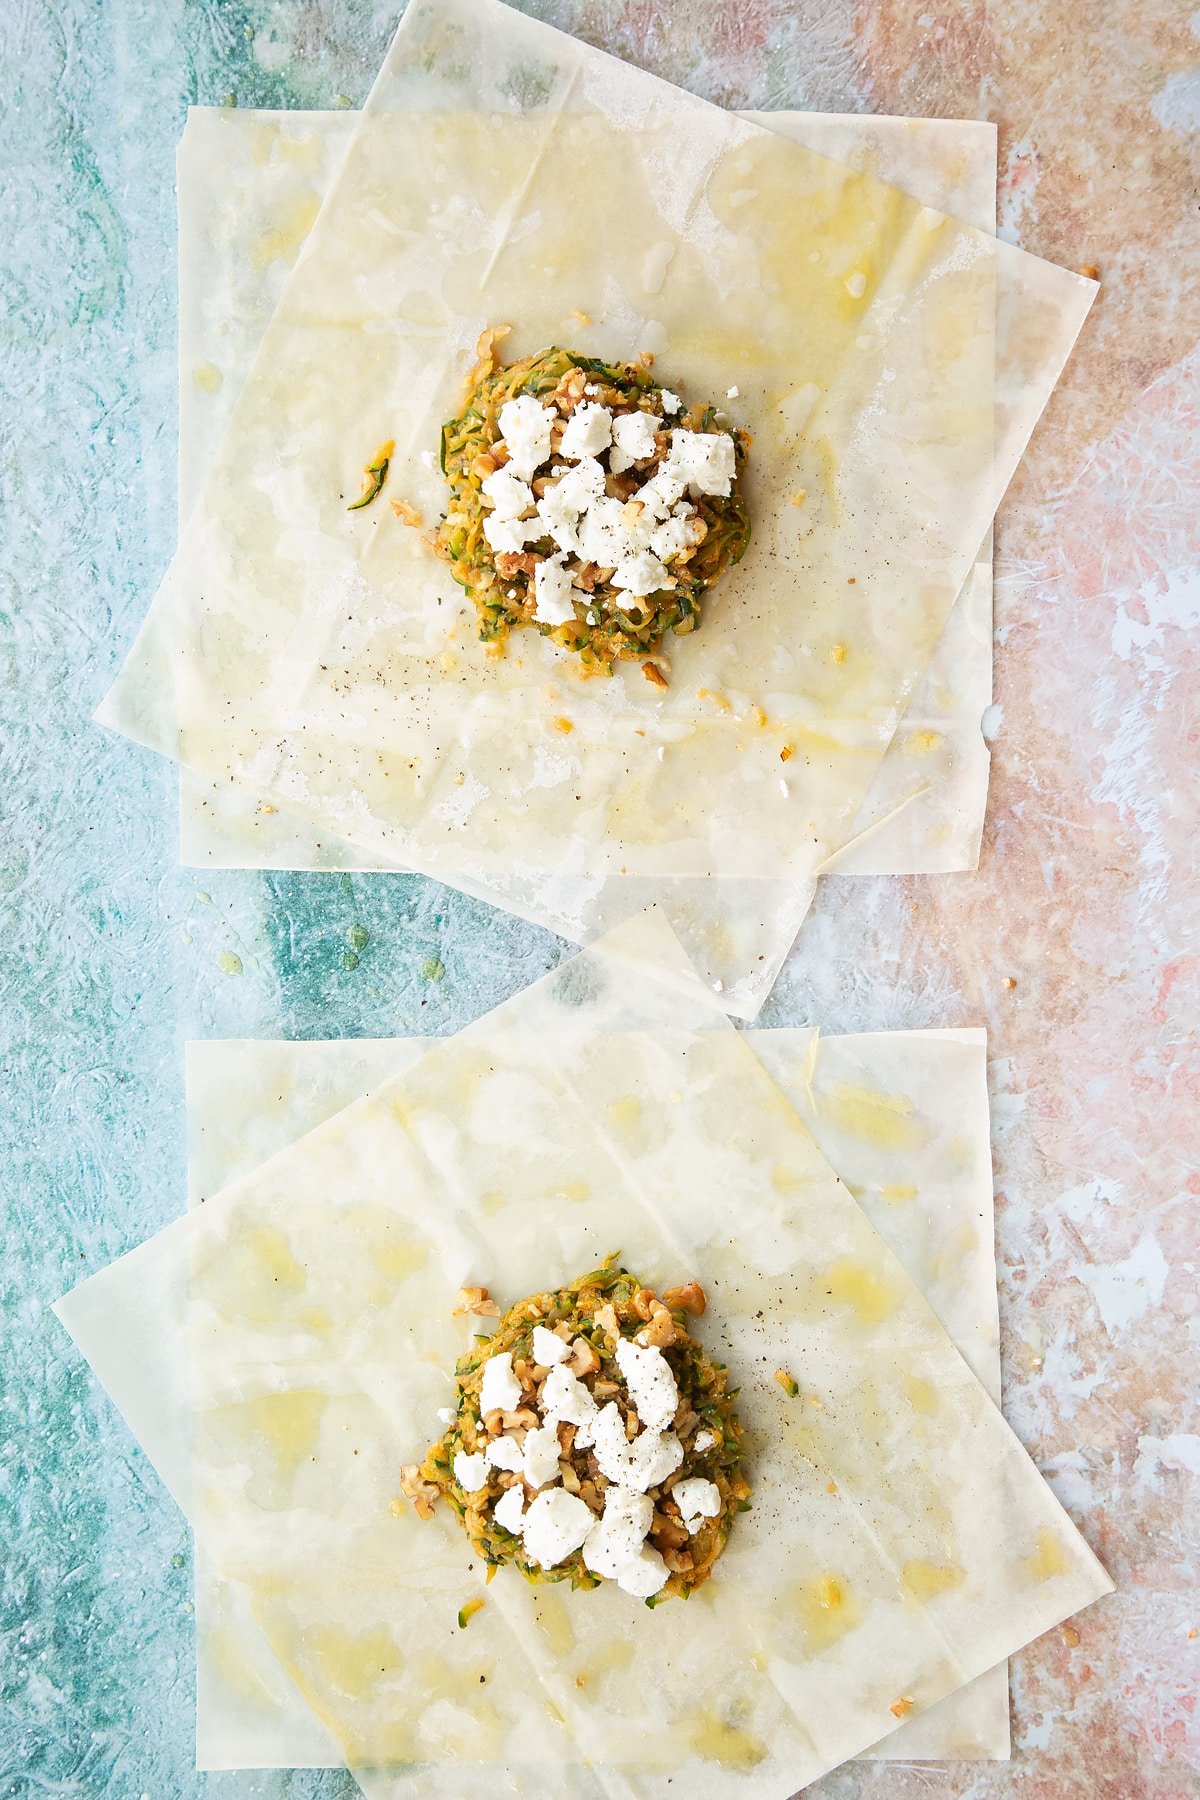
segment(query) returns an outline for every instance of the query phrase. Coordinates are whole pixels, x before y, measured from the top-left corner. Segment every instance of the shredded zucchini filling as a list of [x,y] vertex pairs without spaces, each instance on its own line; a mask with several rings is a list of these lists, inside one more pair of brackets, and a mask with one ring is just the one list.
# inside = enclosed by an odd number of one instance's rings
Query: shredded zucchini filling
[[[694,1280],[658,1296],[612,1260],[561,1290],[537,1294],[510,1308],[458,1363],[446,1429],[421,1462],[402,1469],[402,1490],[423,1518],[444,1498],[451,1505],[491,1575],[497,1566],[513,1564],[532,1582],[569,1580],[575,1588],[593,1588],[606,1578],[652,1606],[672,1596],[686,1597],[708,1578],[738,1512],[748,1508],[750,1489],[742,1471],[742,1433],[725,1367],[711,1360],[688,1327],[706,1308],[705,1294]],[[498,1311],[481,1288],[460,1296],[465,1310],[485,1314]]]
[[442,427],[440,462],[452,493],[447,510],[431,541],[478,609],[481,639],[499,645],[514,627],[532,627],[573,653],[594,673],[611,673],[615,660],[652,657],[668,631],[680,636],[697,628],[704,596],[747,549],[751,526],[739,485],[750,440],[710,404],[690,405],[652,380],[647,364],[609,363],[554,347],[503,366],[496,349],[502,330],[484,332],[462,412]]

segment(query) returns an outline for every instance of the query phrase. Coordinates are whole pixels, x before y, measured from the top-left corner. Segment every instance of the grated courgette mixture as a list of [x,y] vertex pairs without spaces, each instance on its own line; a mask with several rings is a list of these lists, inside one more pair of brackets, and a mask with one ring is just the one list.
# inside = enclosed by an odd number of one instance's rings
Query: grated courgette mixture
[[[499,647],[515,627],[531,627],[578,656],[588,673],[611,674],[615,661],[646,659],[661,647],[665,635],[691,633],[700,622],[702,601],[729,567],[742,558],[750,538],[750,520],[738,486],[750,440],[711,404],[680,405],[676,414],[664,409],[664,390],[652,379],[647,362],[612,363],[554,347],[502,366],[496,346],[502,331],[488,331],[480,339],[480,361],[471,378],[462,412],[442,427],[439,463],[452,491],[448,509],[430,542],[477,607],[480,639]],[[591,403],[607,408],[615,419],[638,410],[661,422],[653,454],[620,473],[606,472],[605,495],[628,503],[667,460],[672,430],[727,435],[735,445],[737,471],[728,497],[688,490],[698,542],[671,558],[670,584],[633,605],[630,594],[612,582],[613,569],[572,558],[572,619],[553,625],[535,617],[534,575],[537,561],[552,556],[557,546],[548,536],[509,553],[494,553],[483,534],[488,508],[481,484],[508,461],[499,416],[502,406],[524,394],[532,396],[557,412],[556,438],[577,407]],[[533,478],[532,491],[539,499],[562,464]],[[652,664],[645,673],[662,686],[661,673]]]
[[[632,1435],[638,1422],[616,1359],[617,1342],[628,1338],[660,1349],[674,1376],[680,1398],[672,1427],[684,1450],[681,1465],[649,1493],[654,1511],[645,1546],[661,1555],[670,1577],[648,1604],[689,1594],[707,1580],[727,1540],[735,1516],[749,1507],[750,1487],[742,1471],[743,1436],[725,1366],[713,1361],[690,1331],[689,1322],[705,1309],[705,1294],[693,1281],[660,1297],[612,1260],[559,1290],[540,1293],[516,1303],[500,1319],[495,1333],[482,1338],[457,1362],[453,1421],[420,1463],[403,1470],[402,1489],[424,1517],[441,1498],[451,1506],[491,1575],[498,1566],[513,1565],[532,1583],[569,1580],[573,1588],[591,1589],[601,1582],[578,1550],[552,1569],[540,1566],[525,1553],[521,1538],[505,1530],[492,1516],[496,1502],[523,1478],[520,1472],[492,1468],[484,1487],[468,1493],[455,1480],[455,1457],[477,1454],[504,1432],[519,1439],[540,1423],[539,1394],[549,1371],[533,1361],[532,1337],[537,1325],[556,1333],[571,1349],[571,1367],[599,1405],[615,1400]],[[609,1485],[592,1450],[575,1447],[573,1427],[560,1425],[559,1473],[556,1479],[600,1517]],[[515,1411],[479,1418],[484,1365],[508,1351],[523,1395]],[[681,1483],[700,1476],[715,1485],[720,1497],[719,1512],[688,1529],[671,1494]]]

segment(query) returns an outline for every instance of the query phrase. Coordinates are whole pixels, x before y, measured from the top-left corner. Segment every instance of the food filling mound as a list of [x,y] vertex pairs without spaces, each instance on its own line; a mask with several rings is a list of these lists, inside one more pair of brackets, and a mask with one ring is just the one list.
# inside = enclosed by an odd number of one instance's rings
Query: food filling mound
[[[705,1293],[695,1281],[657,1295],[612,1260],[561,1290],[537,1294],[514,1305],[456,1366],[455,1405],[442,1415],[447,1428],[421,1463],[402,1470],[402,1489],[424,1518],[442,1497],[452,1506],[489,1570],[512,1563],[532,1582],[569,1580],[575,1588],[595,1588],[605,1579],[652,1605],[672,1596],[686,1597],[707,1579],[727,1540],[735,1514],[748,1508],[750,1488],[742,1472],[742,1434],[724,1366],[712,1361],[687,1326],[706,1309]],[[496,1311],[484,1289],[464,1290],[463,1304],[476,1312]]]
[[[578,655],[592,673],[611,673],[615,660],[650,657],[668,631],[683,635],[697,627],[703,596],[746,551],[751,524],[738,486],[750,440],[709,404],[690,405],[652,380],[647,364],[611,364],[554,347],[504,366],[499,362],[495,330],[484,333],[462,413],[443,427],[440,460],[452,493],[448,509],[433,538],[434,547],[478,608],[481,638],[499,645],[514,626],[532,627]],[[646,675],[662,681],[652,664]]]

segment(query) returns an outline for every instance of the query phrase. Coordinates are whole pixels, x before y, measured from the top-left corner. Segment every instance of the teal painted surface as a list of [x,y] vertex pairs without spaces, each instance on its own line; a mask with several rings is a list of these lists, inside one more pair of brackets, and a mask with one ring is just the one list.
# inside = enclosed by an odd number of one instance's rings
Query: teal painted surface
[[[1095,9],[1098,39],[1070,0],[981,2],[927,14],[878,0],[531,0],[529,10],[727,105],[887,110],[1000,119],[1006,232],[1046,255],[1105,263],[1103,302],[1009,502],[998,548],[1003,733],[993,762],[996,799],[980,877],[827,883],[762,1020],[842,1030],[987,1022],[995,1055],[1006,1405],[1025,1442],[1107,1559],[1123,1592],[1070,1656],[1055,1633],[1017,1661],[1018,1760],[1010,1770],[846,1768],[819,1785],[827,1800],[1044,1794],[1173,1800],[1195,1786],[1187,1596],[1195,1591],[1194,1532],[1185,1528],[1183,1418],[1183,1304],[1195,1250],[1164,1208],[1195,1123],[1183,1066],[1195,1033],[1184,869],[1195,860],[1155,733],[1174,733],[1180,795],[1192,772],[1169,683],[1186,662],[1159,592],[1186,597],[1197,564],[1196,435],[1195,282],[1181,265],[1175,310],[1156,302],[1155,272],[1180,260],[1173,199],[1196,191],[1180,172],[1197,38],[1171,0]],[[175,533],[175,146],[189,102],[319,107],[362,100],[395,23],[399,0],[0,0],[0,1800],[343,1795],[351,1785],[337,1775],[194,1774],[190,1540],[175,1508],[46,1309],[53,1298],[175,1216],[184,1199],[182,1046],[186,1036],[449,1033],[527,983],[566,952],[554,939],[419,878],[191,873],[176,867],[176,772],[88,722],[170,557]],[[1142,1220],[1158,1219],[1174,1283],[1135,1332],[1112,1337],[1090,1294],[1106,1270],[1135,1315]],[[1154,190],[1129,213],[1132,170]],[[1137,871],[1145,871],[1144,911],[1127,910]]]

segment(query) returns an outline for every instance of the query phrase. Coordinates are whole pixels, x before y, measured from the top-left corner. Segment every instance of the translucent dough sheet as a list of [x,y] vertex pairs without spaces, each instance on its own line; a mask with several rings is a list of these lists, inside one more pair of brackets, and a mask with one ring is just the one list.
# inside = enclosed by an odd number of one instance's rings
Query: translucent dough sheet
[[[776,975],[824,862],[846,842],[899,719],[927,668],[1013,469],[1082,322],[1095,287],[911,200],[897,189],[694,99],[488,0],[418,0],[410,7],[265,335],[171,569],[102,718],[215,779],[241,781],[388,866],[414,866],[582,941],[660,897],[687,950],[733,1011],[752,1015]],[[580,681],[568,660],[528,632],[501,659],[481,656],[445,572],[385,505],[349,514],[345,503],[376,443],[397,441],[387,492],[436,515],[442,478],[421,461],[453,407],[481,326],[512,321],[512,355],[557,339],[596,354],[654,349],[661,373],[690,395],[740,389],[736,415],[756,436],[747,492],[756,538],[696,635],[676,642],[665,694],[628,666],[611,681]]]
[[[583,1762],[604,1794],[787,1794],[924,1712],[1111,1585],[909,1276],[821,1155],[803,1122],[738,1032],[700,998],[661,919],[641,917],[358,1100],[68,1296],[57,1308],[189,1517],[212,1567],[246,1589],[257,1626],[371,1795],[429,1791],[426,1768],[521,1793],[553,1792],[553,1770]],[[684,1606],[647,1611],[605,1587],[586,1597],[532,1589],[502,1570],[466,1632],[454,1620],[474,1584],[457,1525],[390,1510],[398,1466],[424,1447],[465,1329],[450,1317],[460,1283],[480,1280],[505,1297],[557,1282],[615,1248],[656,1285],[686,1268],[710,1294],[707,1340],[734,1368],[754,1455],[755,1496],[711,1581]],[[817,1054],[814,1106],[846,1084],[822,1082]],[[801,1390],[791,1401],[772,1377],[783,1366]]]
[[[984,1386],[999,1404],[1000,1376],[985,1041],[981,1031],[921,1031],[821,1037],[811,1029],[744,1032],[744,1036],[808,1126],[818,1147],[922,1291]],[[199,1204],[373,1088],[398,1075],[432,1046],[428,1039],[303,1041],[200,1041],[187,1047],[188,1204]],[[281,1669],[254,1622],[248,1595],[199,1556],[196,1568],[197,1684],[197,1759],[199,1768],[339,1766],[338,1748]],[[1007,1669],[1003,1663],[901,1727],[869,1755],[908,1760],[1008,1756],[1010,1743]]]
[[[180,517],[187,519],[282,288],[353,132],[355,117],[344,112],[270,112],[192,107],[179,149],[177,179],[180,241]],[[991,549],[989,537],[866,795],[851,837],[835,859],[840,871],[862,873],[945,872],[976,867],[987,797],[988,759],[979,720],[991,697]],[[748,116],[822,154],[873,173],[921,201],[990,231],[995,225],[996,135],[994,126],[970,122],[781,112]],[[181,773],[181,856],[186,865],[321,868],[367,868],[371,858],[284,807],[265,808],[247,789],[182,768]]]

